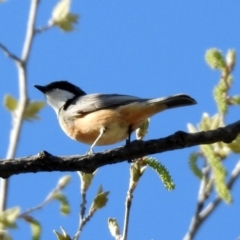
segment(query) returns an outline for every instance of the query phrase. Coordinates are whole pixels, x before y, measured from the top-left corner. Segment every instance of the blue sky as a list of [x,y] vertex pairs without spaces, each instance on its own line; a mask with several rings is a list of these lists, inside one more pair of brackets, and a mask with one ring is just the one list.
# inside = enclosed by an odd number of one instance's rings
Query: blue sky
[[[230,48],[236,49],[238,54],[240,47],[240,1],[198,1],[120,0],[72,0],[72,12],[82,15],[76,30],[67,34],[56,28],[39,35],[35,38],[28,68],[28,77],[29,95],[32,100],[44,100],[42,94],[32,87],[36,84],[43,85],[56,80],[68,80],[90,93],[120,93],[150,98],[166,96],[178,93],[186,93],[198,100],[198,105],[170,110],[155,116],[151,120],[149,131],[146,139],[154,139],[167,136],[179,130],[186,130],[186,123],[198,124],[204,112],[215,114],[217,110],[212,95],[213,86],[218,82],[219,74],[208,67],[204,60],[205,50],[214,47],[219,48],[225,53]],[[147,170],[134,194],[129,230],[129,239],[182,239],[186,232],[195,209],[199,182],[188,168],[188,155],[198,147],[153,155],[170,170],[177,187],[173,192],[166,191],[157,176],[151,169]],[[70,235],[74,235],[77,228],[80,199],[79,188],[79,179],[76,173],[56,173],[27,174],[12,176],[10,184],[9,207],[20,205],[23,210],[36,205],[41,202],[54,187],[61,176],[69,174],[73,177],[65,191],[71,204],[71,214],[65,218],[59,214],[59,205],[55,202],[32,215],[43,223],[43,239],[55,239],[52,230],[63,226]],[[89,206],[100,184],[110,192],[108,206],[97,213],[83,231],[82,239],[112,239],[107,228],[107,217],[116,217],[122,230],[125,199],[129,176],[129,163],[123,163],[100,168],[87,197]],[[60,129],[54,112],[47,106],[40,114],[41,120],[24,124],[17,153],[18,157],[35,154],[45,149],[55,155],[66,155],[83,154],[88,150],[88,146],[70,140]],[[21,53],[30,1],[9,0],[0,6],[0,42],[4,44],[17,55]],[[237,239],[240,235],[239,226],[240,206],[239,181],[232,192],[234,199],[234,205],[222,204],[201,228],[195,239]],[[0,93],[1,100],[7,92],[18,97],[17,72],[13,62],[0,53],[0,67],[1,84]],[[1,123],[1,132],[0,157],[5,158],[11,126],[11,116],[4,108],[0,105]],[[41,0],[37,20],[37,26],[42,26],[46,24],[57,1]],[[24,222],[19,221],[19,229],[10,231],[15,239],[30,239],[30,230]],[[239,94],[240,82],[238,78],[240,71],[238,63],[234,72],[235,80],[231,94]],[[239,119],[239,107],[231,107],[227,119],[228,124]],[[226,164],[230,171],[238,159],[238,156],[232,156]],[[97,147],[95,151],[111,149],[124,143],[111,146]]]

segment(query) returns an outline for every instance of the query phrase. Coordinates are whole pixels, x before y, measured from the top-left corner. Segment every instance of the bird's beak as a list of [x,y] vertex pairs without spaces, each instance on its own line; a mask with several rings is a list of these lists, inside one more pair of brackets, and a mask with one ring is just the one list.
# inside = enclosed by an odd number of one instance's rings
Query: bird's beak
[[35,85],[33,86],[38,89],[40,91],[45,94],[47,89],[46,88],[45,86]]

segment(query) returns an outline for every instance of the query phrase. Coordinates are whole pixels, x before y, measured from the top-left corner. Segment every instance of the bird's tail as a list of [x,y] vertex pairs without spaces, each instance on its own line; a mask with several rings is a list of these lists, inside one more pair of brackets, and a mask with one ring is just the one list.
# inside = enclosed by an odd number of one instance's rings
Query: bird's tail
[[164,106],[163,110],[165,109],[169,109],[179,107],[191,105],[193,105],[197,103],[196,100],[185,94],[178,94],[173,96],[161,98],[157,98],[149,100],[148,101],[149,104],[154,104],[155,106],[158,105],[162,108]]

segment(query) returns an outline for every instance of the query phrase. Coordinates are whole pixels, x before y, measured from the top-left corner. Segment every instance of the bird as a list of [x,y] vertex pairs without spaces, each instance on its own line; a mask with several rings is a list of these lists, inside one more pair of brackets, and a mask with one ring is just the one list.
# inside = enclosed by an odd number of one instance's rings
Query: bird
[[56,81],[44,86],[38,85],[33,86],[44,94],[48,103],[53,109],[56,112],[59,123],[62,129],[70,138],[89,145],[91,146],[88,153],[92,155],[94,146],[102,146],[114,144],[126,140],[126,143],[129,143],[132,132],[139,128],[142,123],[154,115],[164,110],[168,109],[197,104],[196,100],[185,94],[179,94],[167,97],[155,98],[141,98],[129,95],[113,94],[88,94],[79,87],[67,81],[61,80],[63,81]]

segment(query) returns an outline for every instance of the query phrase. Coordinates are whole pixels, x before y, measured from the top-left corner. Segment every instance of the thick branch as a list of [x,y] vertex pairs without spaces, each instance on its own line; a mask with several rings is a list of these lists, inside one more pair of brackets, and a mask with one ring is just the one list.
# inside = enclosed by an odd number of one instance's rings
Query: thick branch
[[17,159],[11,159],[7,161],[0,161],[0,177],[5,178],[9,177],[14,174],[51,171],[75,171],[92,172],[96,169],[105,165],[122,162],[128,159],[133,159],[142,157],[148,155],[172,150],[185,148],[202,144],[209,144],[221,141],[227,143],[232,142],[240,132],[240,120],[234,123],[218,129],[204,132],[200,132],[191,134],[180,131],[167,137],[156,140],[142,141],[134,141],[126,147],[122,147],[90,155],[65,156],[61,157],[54,156],[44,151],[37,155],[25,157]]

